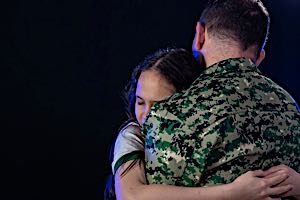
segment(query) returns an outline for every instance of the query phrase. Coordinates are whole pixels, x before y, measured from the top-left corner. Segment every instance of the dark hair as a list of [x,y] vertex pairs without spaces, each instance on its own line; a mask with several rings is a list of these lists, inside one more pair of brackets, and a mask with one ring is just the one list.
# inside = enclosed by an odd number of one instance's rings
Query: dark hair
[[[188,88],[195,79],[199,76],[201,71],[204,70],[196,60],[191,53],[183,49],[173,49],[169,48],[165,49],[159,50],[152,54],[148,56],[134,69],[129,82],[125,89],[125,101],[127,109],[128,114],[130,119],[125,123],[125,125],[132,120],[136,121],[135,113],[134,110],[136,97],[135,96],[138,80],[142,72],[149,70],[156,70],[167,80],[174,86],[177,92]],[[114,184],[114,178],[111,174],[106,181],[106,187],[104,193],[104,200],[111,200],[115,199]],[[135,164],[140,163],[135,160],[130,165],[121,175],[122,176],[128,172]],[[115,142],[115,140],[112,144],[110,154],[110,163],[113,159],[113,153]],[[123,126],[119,129],[120,131]]]
[[207,29],[208,33],[220,39],[231,39],[239,43],[242,50],[245,50],[254,45],[257,47],[257,53],[259,54],[262,49],[263,49],[268,37],[270,20],[268,12],[260,0],[210,0],[207,5],[200,18],[200,23],[204,24]]
[[168,48],[159,50],[152,54],[146,57],[133,71],[130,81],[127,86],[125,90],[125,101],[127,109],[128,114],[130,117],[135,119],[135,115],[134,110],[136,97],[135,96],[138,80],[142,72],[149,70],[155,70],[159,72],[167,81],[175,87],[176,91],[180,91],[188,88],[191,84],[199,75],[202,70],[198,62],[191,53],[184,49],[176,49]]

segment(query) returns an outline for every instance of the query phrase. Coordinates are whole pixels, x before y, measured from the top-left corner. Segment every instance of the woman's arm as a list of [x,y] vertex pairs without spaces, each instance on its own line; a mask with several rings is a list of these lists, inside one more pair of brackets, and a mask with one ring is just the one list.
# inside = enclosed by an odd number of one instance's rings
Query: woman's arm
[[145,200],[149,199],[176,200],[180,200],[184,199],[189,200],[200,199],[211,200],[209,199],[228,200],[242,199],[245,200],[267,200],[272,199],[268,196],[278,195],[291,190],[292,186],[288,185],[276,187],[270,187],[285,180],[288,176],[285,171],[277,170],[273,176],[273,177],[267,179],[263,178],[259,178],[264,172],[260,170],[245,173],[236,179],[233,183],[209,187],[182,187],[166,185],[147,185],[146,180],[143,161],[137,162],[131,169],[126,171],[124,175],[121,175],[133,161],[128,161],[118,169],[115,175],[115,188],[117,199],[128,200],[142,199]]

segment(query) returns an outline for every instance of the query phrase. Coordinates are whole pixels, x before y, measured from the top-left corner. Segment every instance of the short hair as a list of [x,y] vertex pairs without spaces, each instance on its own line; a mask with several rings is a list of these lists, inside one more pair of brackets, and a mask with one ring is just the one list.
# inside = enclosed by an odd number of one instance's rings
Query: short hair
[[135,96],[138,80],[142,72],[149,70],[155,70],[161,74],[169,83],[173,85],[177,92],[188,88],[192,83],[200,74],[200,72],[204,70],[200,65],[198,61],[195,59],[191,53],[183,49],[177,48],[168,48],[159,50],[152,54],[146,57],[133,71],[129,82],[125,89],[125,101],[128,115],[135,120],[135,104],[136,98]]
[[210,0],[207,5],[202,14],[200,18],[200,23],[204,24],[207,30],[208,34],[212,35],[212,36],[222,40],[226,40],[229,39],[238,42],[238,43],[243,51],[254,45],[257,47],[257,53],[259,53],[264,47],[268,37],[269,31],[270,20],[268,12],[266,8],[260,0]]

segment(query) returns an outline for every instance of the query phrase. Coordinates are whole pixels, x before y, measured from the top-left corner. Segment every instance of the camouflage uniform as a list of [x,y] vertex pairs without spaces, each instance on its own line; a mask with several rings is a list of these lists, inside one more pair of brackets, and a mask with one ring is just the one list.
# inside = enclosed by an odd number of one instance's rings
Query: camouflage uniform
[[206,186],[231,182],[239,176],[249,170],[260,169],[265,169],[275,165],[283,163],[293,168],[299,172],[300,160],[300,114],[296,104],[287,92],[262,74],[250,60],[245,58],[232,58],[213,65],[205,70],[194,82],[189,89],[175,95],[166,100],[156,104],[149,114],[143,128],[146,138],[145,153],[147,178],[150,183],[186,186]]

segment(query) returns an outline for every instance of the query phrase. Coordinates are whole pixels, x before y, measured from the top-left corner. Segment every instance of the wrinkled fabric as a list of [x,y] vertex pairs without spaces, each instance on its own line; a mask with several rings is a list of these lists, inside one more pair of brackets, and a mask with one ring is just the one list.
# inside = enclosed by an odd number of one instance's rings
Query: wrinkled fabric
[[143,128],[143,132],[146,136],[145,147],[145,157],[147,178],[150,184],[166,184],[184,186],[207,186],[232,182],[240,175],[250,170],[259,169],[266,169],[277,164],[285,164],[300,172],[300,115],[295,102],[287,92],[271,80],[263,75],[249,59],[243,58],[233,58],[222,61],[207,68],[194,82],[189,89],[176,94],[164,101],[155,104],[148,116]]

